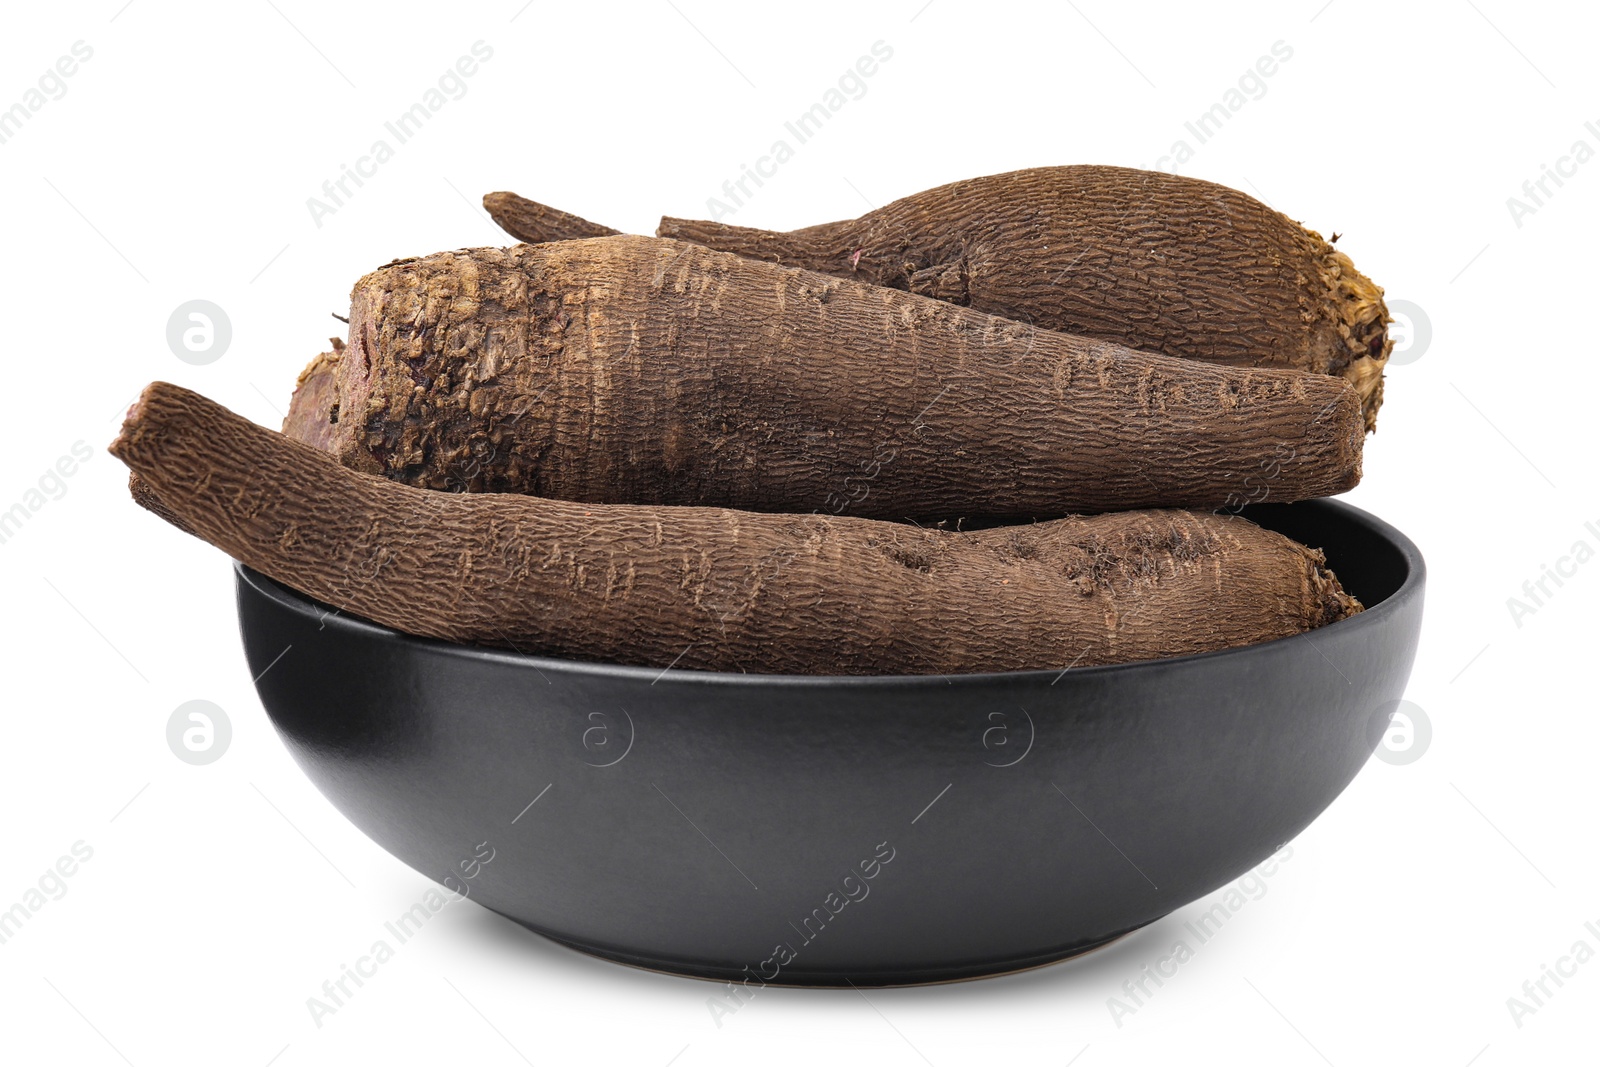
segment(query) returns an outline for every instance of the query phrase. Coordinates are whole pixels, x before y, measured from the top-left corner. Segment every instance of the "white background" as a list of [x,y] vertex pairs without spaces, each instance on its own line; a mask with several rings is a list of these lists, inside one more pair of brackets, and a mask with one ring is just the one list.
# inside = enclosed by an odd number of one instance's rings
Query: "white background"
[[[0,107],[11,106],[80,39],[94,54],[0,151],[6,361],[0,511],[18,502],[79,439],[95,453],[0,551],[6,649],[0,910],[16,902],[79,840],[94,854],[0,951],[0,1053],[10,1062],[281,1065],[346,1062],[905,1063],[1135,1064],[1163,1061],[1442,1065],[1592,1062],[1600,961],[1588,963],[1519,1027],[1505,1002],[1600,924],[1593,785],[1600,735],[1594,672],[1600,561],[1588,562],[1519,626],[1506,602],[1582,539],[1597,549],[1595,247],[1600,161],[1585,164],[1518,226],[1506,202],[1581,139],[1600,150],[1594,16],[1575,7],[1489,0],[1408,5],[1360,0],[1214,5],[811,4],[781,14],[747,2],[312,5],[307,0],[103,3],[8,5],[0,45]],[[867,993],[771,989],[718,1028],[705,1007],[711,985],[600,963],[549,944],[471,903],[447,908],[319,1029],[305,1002],[431,885],[348,825],[299,773],[261,713],[238,645],[228,562],[131,505],[107,444],[136,390],[153,377],[182,383],[275,427],[298,370],[337,331],[351,282],[390,258],[505,240],[476,204],[483,191],[507,188],[623,229],[651,233],[660,213],[693,217],[880,39],[894,55],[732,220],[778,229],[832,220],[957,177],[1070,161],[1152,166],[1181,138],[1196,150],[1181,172],[1238,186],[1328,234],[1390,295],[1426,311],[1432,341],[1401,348],[1354,502],[1390,520],[1420,543],[1431,567],[1427,620],[1408,696],[1433,723],[1432,746],[1406,766],[1373,760],[1247,906],[1137,1012],[1114,1022],[1107,999],[1167,950],[1200,902],[1085,960],[983,983]],[[319,227],[305,205],[480,38],[494,56],[396,157]],[[209,767],[180,763],[164,739],[170,713],[189,699],[214,700],[232,719],[232,747]],[[169,313],[195,297],[225,308],[234,340],[213,365],[180,363],[164,340]],[[1201,146],[1184,130],[1281,39],[1294,53],[1217,135]]]

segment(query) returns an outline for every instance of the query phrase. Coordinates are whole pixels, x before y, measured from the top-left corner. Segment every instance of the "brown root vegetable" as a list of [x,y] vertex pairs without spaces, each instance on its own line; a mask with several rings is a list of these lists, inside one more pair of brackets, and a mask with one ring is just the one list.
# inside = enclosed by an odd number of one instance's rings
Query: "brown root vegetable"
[[341,355],[323,355],[304,375],[283,428],[356,469],[436,490],[523,493],[582,502],[698,505],[900,519],[1037,516],[1158,506],[1215,508],[1265,498],[1287,501],[1342,492],[1358,482],[1363,438],[1359,399],[1345,382],[1323,375],[1210,366],[1047,331],[910,294],[767,264],[673,240],[620,236],[497,249],[467,249],[389,264],[359,281],[352,295],[349,344]]
[[156,382],[142,394],[110,449],[137,474],[146,505],[242,562],[323,602],[410,634],[539,653],[649,666],[793,673],[956,673],[1114,663],[1218,649],[1299,633],[1360,611],[1316,552],[1239,518],[1179,511],[1123,513],[963,533],[862,519],[634,505],[591,506],[515,495],[435,493],[350,470],[315,449],[253,424],[202,396]]
[[519,240],[528,243],[537,243],[617,235],[622,232],[551,207],[531,201],[509,192],[492,192],[482,198],[483,206],[497,224]]
[[1359,391],[1370,430],[1381,402],[1382,370],[1391,348],[1382,291],[1319,235],[1240,191],[1202,180],[1120,167],[1065,166],[1031,169],[961,181],[908,196],[856,218],[780,233],[703,221],[663,218],[657,234],[739,254],[917,293],[1048,328],[1108,340],[1141,349],[1233,366],[1290,368],[1345,377]]

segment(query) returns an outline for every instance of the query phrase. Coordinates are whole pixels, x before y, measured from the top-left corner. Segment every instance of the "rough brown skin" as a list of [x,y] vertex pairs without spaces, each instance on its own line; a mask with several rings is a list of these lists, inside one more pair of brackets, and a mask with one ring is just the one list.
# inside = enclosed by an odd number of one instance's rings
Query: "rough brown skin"
[[951,183],[894,202],[858,218],[783,233],[663,217],[657,233],[747,255],[915,292],[1046,327],[1112,340],[1142,349],[1235,366],[1278,366],[1344,376],[1360,391],[1369,430],[1381,403],[1382,369],[1391,348],[1382,291],[1319,235],[1240,191],[1197,179],[1120,167],[1072,166],[1030,169]]
[[[1320,236],[1240,191],[1197,179],[1120,167],[1068,166],[1031,169],[961,181],[912,195],[853,219],[782,233],[709,222],[662,218],[657,234],[761,259],[917,293],[1048,328],[1104,339],[1140,349],[1234,366],[1291,368],[1346,377],[1360,392],[1369,431],[1381,402],[1382,370],[1391,348],[1382,291]],[[485,205],[504,228],[522,240],[557,240],[566,232],[543,221],[547,209],[506,192],[485,197]],[[607,229],[576,219],[592,233]]]
[[521,241],[535,243],[618,235],[620,231],[526,199],[510,192],[494,192],[485,195],[482,200],[483,206],[499,225]]
[[248,565],[323,602],[411,634],[525,651],[648,666],[792,673],[958,673],[1114,663],[1212,650],[1291,635],[1360,611],[1314,551],[1239,518],[1179,511],[1124,513],[960,533],[863,519],[630,505],[591,506],[512,495],[437,494],[350,470],[316,449],[259,427],[198,394],[159,381],[147,387],[109,449],[133,470],[162,515]]
[[467,249],[389,264],[359,281],[352,294],[350,343],[341,356],[323,355],[304,375],[283,428],[357,469],[437,490],[523,493],[582,502],[696,505],[885,518],[1026,517],[1159,506],[1215,508],[1266,498],[1288,501],[1343,492],[1359,480],[1363,436],[1359,400],[1347,383],[1325,375],[1215,367],[1064,335],[894,290],[781,267],[676,241],[620,236],[497,249]]

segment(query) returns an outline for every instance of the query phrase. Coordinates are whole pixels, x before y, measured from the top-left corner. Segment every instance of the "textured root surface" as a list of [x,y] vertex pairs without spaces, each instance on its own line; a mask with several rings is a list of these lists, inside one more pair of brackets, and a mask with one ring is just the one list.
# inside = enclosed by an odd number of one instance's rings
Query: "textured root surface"
[[1321,554],[1238,518],[1183,511],[1132,512],[962,533],[861,519],[759,514],[708,508],[585,505],[500,494],[445,494],[416,489],[344,468],[325,454],[260,427],[180,387],[155,382],[143,394],[110,449],[139,476],[138,501],[244,563],[323,602],[412,634],[524,651],[649,666],[798,673],[954,673],[1114,663],[1218,649],[1298,633],[1361,610],[1326,569]]
[[1359,481],[1363,425],[1356,391],[1327,374],[1207,365],[1037,328],[914,294],[777,266],[674,240],[621,236],[498,249],[466,249],[390,264],[359,281],[351,297],[351,343],[341,356],[320,356],[302,378],[284,431],[334,454],[352,468],[439,490],[520,493],[594,503],[682,504],[900,519],[1033,516],[1163,506],[1216,508],[1265,499],[1288,501],[1343,492]]
[[[1383,299],[1383,290],[1358,271],[1348,256],[1327,245],[1323,260],[1323,275],[1329,291],[1328,307],[1332,321],[1347,354],[1342,366],[1332,366],[1329,372],[1341,374],[1361,396],[1366,430],[1375,431],[1377,414],[1382,402],[1383,371],[1394,343],[1386,328],[1392,320]],[[1320,235],[1311,232],[1310,237],[1321,240]]]
[[520,241],[535,243],[615,235],[620,231],[532,201],[508,192],[493,192],[483,196],[483,206],[497,224]]
[[1238,366],[1285,367],[1346,377],[1360,393],[1369,430],[1381,399],[1381,370],[1390,348],[1381,291],[1320,236],[1242,192],[1202,180],[1119,167],[1069,166],[1032,169],[960,181],[906,197],[854,219],[783,233],[664,217],[657,235],[692,241],[724,251],[902,289],[1055,330],[1084,334],[1163,354]]

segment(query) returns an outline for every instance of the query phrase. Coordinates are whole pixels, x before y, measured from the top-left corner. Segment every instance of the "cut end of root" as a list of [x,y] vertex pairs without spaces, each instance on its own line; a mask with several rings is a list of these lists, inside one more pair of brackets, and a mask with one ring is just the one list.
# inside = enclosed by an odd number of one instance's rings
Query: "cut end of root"
[[1382,402],[1383,371],[1393,346],[1387,327],[1392,320],[1383,299],[1383,290],[1358,271],[1349,256],[1325,244],[1322,263],[1324,278],[1329,288],[1335,330],[1344,345],[1342,365],[1332,368],[1355,387],[1361,398],[1366,431],[1371,433],[1375,428],[1377,412]]
[[1345,591],[1336,575],[1327,566],[1323,553],[1316,549],[1307,549],[1311,556],[1310,590],[1315,606],[1313,614],[1313,626],[1325,626],[1362,612],[1364,607],[1359,600]]
[[331,453],[338,443],[341,406],[338,371],[343,355],[344,346],[340,345],[331,350],[320,354],[311,361],[299,375],[282,428],[286,435]]

